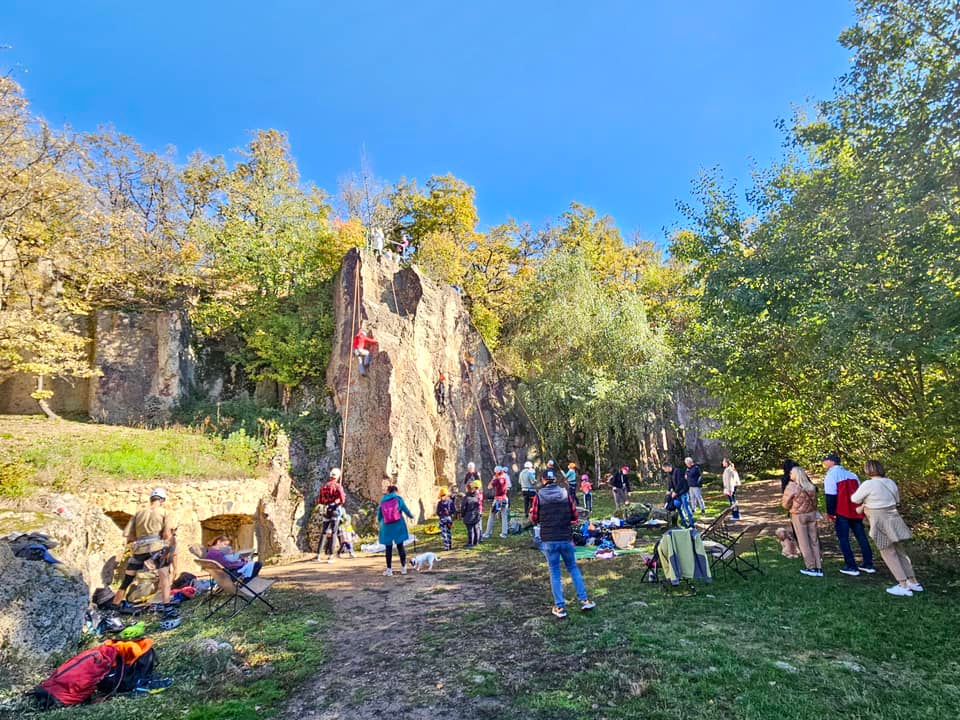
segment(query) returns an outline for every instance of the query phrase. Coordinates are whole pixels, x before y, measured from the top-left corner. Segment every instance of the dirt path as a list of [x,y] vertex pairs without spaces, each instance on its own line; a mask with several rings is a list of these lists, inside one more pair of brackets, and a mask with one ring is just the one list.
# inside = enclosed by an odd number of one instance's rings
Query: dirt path
[[462,627],[478,627],[506,611],[506,604],[491,594],[482,581],[482,563],[462,552],[446,553],[432,572],[383,577],[383,556],[340,561],[330,565],[307,561],[272,569],[268,574],[307,592],[322,593],[331,599],[335,616],[325,637],[330,654],[321,673],[299,690],[280,717],[301,720],[367,720],[378,717],[433,720],[457,707],[459,717],[496,718],[504,711],[499,699],[482,696],[482,687],[498,675],[498,662],[517,663],[516,655],[503,641],[464,643]]

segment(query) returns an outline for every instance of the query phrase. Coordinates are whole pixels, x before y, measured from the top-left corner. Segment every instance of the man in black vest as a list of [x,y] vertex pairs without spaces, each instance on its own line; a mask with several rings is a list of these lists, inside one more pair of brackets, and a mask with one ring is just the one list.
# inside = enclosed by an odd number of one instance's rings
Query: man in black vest
[[574,584],[583,612],[593,610],[597,605],[589,600],[586,586],[581,572],[576,562],[575,547],[572,538],[573,524],[578,521],[578,513],[572,498],[566,490],[556,484],[557,476],[556,471],[546,471],[542,478],[543,486],[534,497],[530,517],[532,522],[540,527],[541,549],[548,562],[555,605],[552,611],[556,618],[567,618],[566,603],[563,593],[561,563],[565,566]]

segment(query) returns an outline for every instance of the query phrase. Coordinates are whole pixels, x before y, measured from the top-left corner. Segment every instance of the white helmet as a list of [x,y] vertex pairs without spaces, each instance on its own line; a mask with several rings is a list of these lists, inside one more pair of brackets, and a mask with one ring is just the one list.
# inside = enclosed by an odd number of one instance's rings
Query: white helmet
[[475,471],[476,467],[475,463],[473,462],[468,462],[467,467],[468,471]]
[[331,479],[332,478],[339,479],[341,476],[341,469],[339,468],[334,468],[330,471],[329,475]]
[[526,461],[524,464],[524,468],[527,469],[533,469],[533,463],[530,461]]
[[167,499],[167,494],[164,488],[155,488],[150,495],[150,499],[152,500],[156,498],[158,499],[165,500]]

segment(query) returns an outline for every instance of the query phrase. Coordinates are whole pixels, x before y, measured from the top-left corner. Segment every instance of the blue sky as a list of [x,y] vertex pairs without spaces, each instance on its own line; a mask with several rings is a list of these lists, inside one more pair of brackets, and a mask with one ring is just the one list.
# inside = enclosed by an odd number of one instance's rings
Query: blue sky
[[476,186],[482,223],[487,227],[512,217],[538,225],[562,213],[574,199],[613,215],[623,232],[662,242],[663,228],[679,221],[675,201],[689,197],[691,182],[702,169],[719,165],[744,188],[753,169],[781,157],[783,140],[774,123],[811,100],[828,97],[850,60],[835,39],[854,17],[847,0],[809,0],[805,2],[688,0],[682,3],[628,1],[398,2],[90,2],[78,3],[7,0],[0,7],[0,44],[12,46],[0,58],[26,88],[36,111],[54,123],[87,130],[109,122],[153,149],[173,144],[183,157],[197,148],[216,155],[244,145],[251,130],[273,126],[288,132],[304,178],[334,192],[339,178],[357,167],[363,147],[378,175],[391,180],[452,172]]

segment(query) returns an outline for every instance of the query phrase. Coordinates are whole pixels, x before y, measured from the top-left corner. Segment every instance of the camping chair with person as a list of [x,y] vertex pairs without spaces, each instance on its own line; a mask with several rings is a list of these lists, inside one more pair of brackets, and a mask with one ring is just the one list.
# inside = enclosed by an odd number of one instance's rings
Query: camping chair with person
[[258,601],[265,605],[272,613],[277,610],[264,596],[276,581],[257,576],[249,579],[233,575],[219,563],[213,560],[199,558],[195,562],[212,577],[218,588],[217,592],[210,592],[210,598],[207,602],[214,605],[213,609],[206,615],[207,620],[232,602],[233,611],[228,619],[232,619],[245,609]]
[[751,573],[763,574],[757,542],[757,538],[766,525],[759,522],[738,530],[731,530],[727,528],[714,528],[708,540],[704,543],[707,551],[711,556],[711,569],[720,566],[724,572],[731,570],[744,579]]

